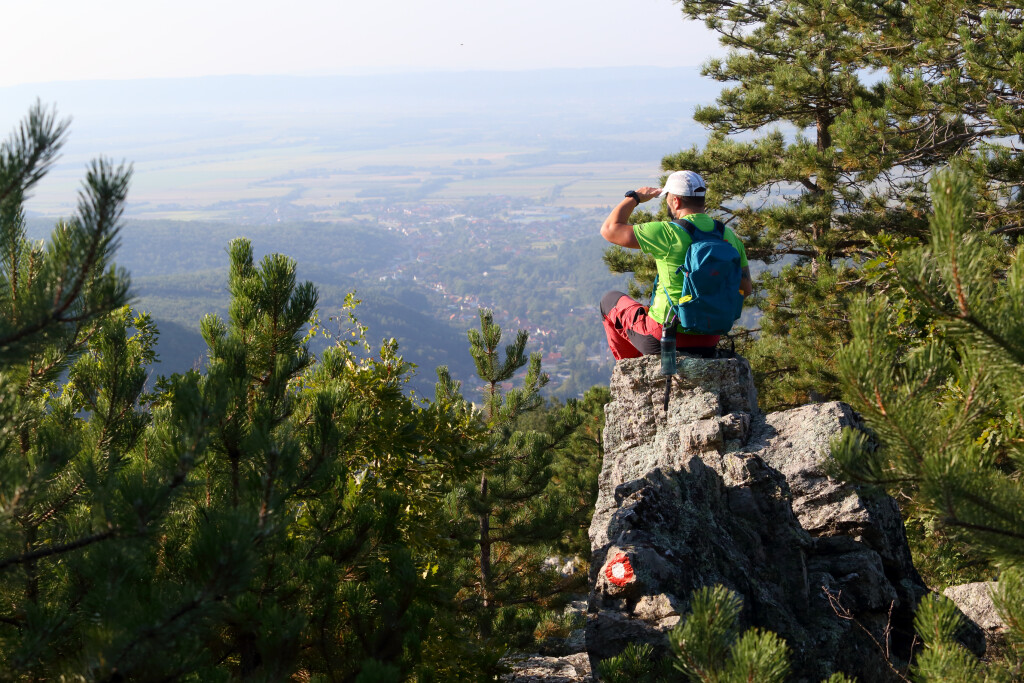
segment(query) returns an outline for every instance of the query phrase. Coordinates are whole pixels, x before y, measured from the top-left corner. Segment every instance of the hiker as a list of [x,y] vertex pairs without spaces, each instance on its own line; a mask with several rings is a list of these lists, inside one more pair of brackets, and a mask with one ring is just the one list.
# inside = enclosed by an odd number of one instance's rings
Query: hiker
[[[706,234],[697,236],[698,241],[712,238],[707,234],[713,232],[735,248],[740,257],[741,277],[737,293],[745,297],[752,293],[752,281],[743,244],[731,230],[704,213],[706,186],[702,177],[693,171],[683,170],[670,174],[663,188],[644,187],[626,192],[624,200],[613,209],[601,227],[601,236],[613,244],[642,251],[656,258],[658,277],[650,309],[621,291],[610,291],[602,297],[600,308],[609,345],[615,359],[632,358],[659,353],[664,321],[668,318],[674,322],[672,307],[682,296],[684,273],[680,272],[688,250],[694,241],[688,232],[696,229]],[[720,334],[703,334],[684,326],[677,328],[676,347],[678,351],[707,358],[713,358]],[[632,212],[639,204],[665,196],[668,210],[674,221],[655,221],[634,226],[627,222]],[[727,313],[727,320],[734,320],[740,313]],[[734,291],[733,297],[742,302]]]

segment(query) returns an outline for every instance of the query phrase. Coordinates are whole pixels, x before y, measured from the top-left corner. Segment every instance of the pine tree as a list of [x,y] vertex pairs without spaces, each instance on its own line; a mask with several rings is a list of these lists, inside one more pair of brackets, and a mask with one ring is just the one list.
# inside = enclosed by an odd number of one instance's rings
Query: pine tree
[[[560,553],[581,560],[590,556],[589,528],[597,496],[598,479],[603,463],[603,432],[605,420],[604,406],[612,399],[608,387],[595,386],[588,390],[576,405],[581,421],[565,442],[564,446],[556,450],[552,466],[552,481],[567,504],[560,525],[564,535],[556,544],[556,550]],[[558,433],[558,422],[564,410],[563,406],[556,404],[547,415],[548,423],[545,430],[551,433]],[[581,576],[586,573],[581,566]]]
[[[748,336],[743,351],[751,359],[763,401],[771,408],[798,405],[809,399],[839,398],[840,390],[834,352],[850,338],[848,308],[853,297],[872,286],[888,286],[887,273],[876,271],[867,278],[858,266],[886,258],[892,249],[915,245],[927,236],[928,197],[924,183],[935,168],[969,153],[976,168],[976,191],[981,199],[975,226],[1011,235],[1020,233],[1022,169],[1018,149],[1007,141],[1021,139],[1023,83],[1017,66],[1023,49],[1020,9],[1006,3],[931,2],[889,3],[873,0],[839,3],[811,0],[796,2],[726,2],[722,0],[685,0],[682,12],[718,32],[730,55],[706,63],[704,75],[728,84],[714,106],[698,107],[694,118],[711,130],[707,144],[664,157],[663,170],[695,169],[709,181],[709,205],[745,240],[749,257],[784,266],[781,272],[762,272],[753,302],[763,312],[757,336]],[[634,272],[641,290],[653,277],[646,260],[612,248],[606,257],[612,272]],[[860,80],[870,67],[883,76],[870,86]]]
[[[17,375],[6,378],[5,387],[21,400],[34,402],[47,384],[67,370],[70,363],[81,353],[103,315],[121,307],[126,302],[129,282],[126,274],[111,267],[110,261],[121,228],[120,219],[131,171],[102,160],[92,162],[80,194],[76,217],[58,224],[47,246],[27,242],[23,204],[32,187],[41,179],[56,158],[65,139],[68,123],[57,121],[55,114],[36,104],[14,134],[0,146],[0,238],[3,291],[0,297],[0,360],[14,368]],[[21,441],[32,426],[31,422],[22,425]]]
[[874,87],[880,98],[874,107],[861,106],[849,116],[841,141],[847,155],[861,158],[868,169],[899,169],[900,177],[890,175],[885,179],[904,194],[909,186],[919,193],[919,208],[927,210],[923,181],[935,169],[957,159],[970,159],[975,166],[976,225],[1004,234],[1020,232],[1022,205],[1019,142],[1024,131],[1024,82],[1020,67],[1024,46],[1024,18],[1018,3],[917,0],[905,3],[863,2],[851,5],[866,36],[870,36],[865,53],[868,67],[884,70],[887,77]]
[[931,183],[935,211],[927,244],[903,253],[897,267],[901,295],[925,312],[926,327],[915,331],[899,330],[900,320],[884,298],[860,301],[854,310],[852,343],[840,353],[840,369],[848,392],[872,433],[845,432],[832,450],[839,466],[854,480],[900,491],[937,524],[1001,572],[998,600],[1013,642],[1006,671],[997,662],[983,667],[954,642],[958,623],[950,608],[925,602],[919,610],[918,628],[929,650],[916,663],[917,680],[1001,680],[1022,663],[1024,593],[1020,589],[1024,568],[1024,490],[1020,478],[1024,457],[1024,267],[1019,247],[1010,250],[1004,238],[974,231],[976,180],[964,173],[944,172]]
[[[690,681],[694,683],[739,683],[750,681],[761,683],[784,683],[789,672],[789,646],[774,633],[755,628],[739,633],[739,620],[743,600],[736,593],[720,585],[699,588],[691,595],[691,613],[668,633],[672,657],[660,660],[651,657],[652,651],[649,645],[639,646],[632,644],[617,656],[600,663],[601,678],[615,683],[641,680],[659,683],[670,681]],[[852,683],[844,674],[836,673],[822,683]]]
[[630,683],[634,681],[650,681],[654,683],[666,683],[679,677],[671,672],[671,664],[666,660],[658,661],[653,657],[654,651],[652,646],[648,644],[641,644],[633,642],[628,644],[619,654],[602,661],[598,667],[601,680],[610,683]]
[[705,682],[752,680],[783,683],[789,671],[788,646],[774,634],[753,628],[740,635],[737,629],[742,602],[739,596],[721,586],[714,586],[695,591],[691,603],[691,614],[672,631],[669,642],[677,658],[673,665],[690,680]]
[[[0,443],[0,590],[5,605],[0,621],[3,660],[14,670],[31,666],[46,654],[47,642],[38,636],[70,628],[58,601],[69,596],[63,590],[55,596],[49,590],[54,572],[67,571],[67,558],[73,553],[87,553],[98,544],[132,533],[151,518],[148,510],[103,505],[86,489],[117,491],[124,476],[123,453],[134,445],[146,420],[133,407],[141,386],[138,369],[149,353],[145,334],[133,345],[123,338],[125,314],[105,324],[104,317],[121,309],[127,298],[128,277],[110,265],[131,170],[100,160],[92,163],[82,188],[75,217],[58,225],[48,245],[30,243],[26,240],[23,205],[27,195],[56,159],[68,127],[37,103],[13,135],[0,146]],[[120,355],[123,369],[117,386],[89,395],[102,414],[89,429],[74,417],[81,404],[54,384],[93,343],[105,353]],[[107,368],[94,364],[78,373],[84,383],[106,373]],[[35,637],[23,639],[14,635],[27,630]]]
[[[489,310],[480,310],[480,329],[469,331],[470,351],[483,384],[482,409],[478,415],[484,432],[472,456],[472,465],[453,494],[464,519],[461,534],[473,552],[465,557],[463,573],[465,587],[474,591],[477,600],[470,602],[477,617],[481,639],[527,639],[538,619],[538,609],[553,600],[557,601],[577,581],[562,577],[555,567],[545,566],[545,560],[554,554],[558,543],[565,540],[566,521],[580,517],[587,502],[553,476],[552,464],[558,449],[563,448],[584,419],[574,400],[565,404],[543,431],[516,428],[523,417],[544,407],[540,391],[548,379],[542,371],[540,353],[526,356],[527,332],[519,331],[512,343],[500,351],[502,332]],[[504,388],[525,365],[526,371],[519,387]]]

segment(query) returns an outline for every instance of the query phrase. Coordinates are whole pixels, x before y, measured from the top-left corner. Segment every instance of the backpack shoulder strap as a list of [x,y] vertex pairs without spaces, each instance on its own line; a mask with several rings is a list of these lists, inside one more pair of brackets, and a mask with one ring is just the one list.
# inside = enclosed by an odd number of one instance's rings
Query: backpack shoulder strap
[[677,228],[684,230],[691,239],[692,240],[693,238],[695,227],[692,223],[682,218],[680,222],[670,221],[669,224],[674,226]]
[[[670,224],[682,229],[687,233],[692,241],[694,237],[694,231],[698,228],[688,220],[682,219],[678,222],[674,221],[670,221]],[[714,226],[711,232],[716,235],[721,239],[725,239],[724,235],[726,227],[724,223],[716,219],[713,218]]]

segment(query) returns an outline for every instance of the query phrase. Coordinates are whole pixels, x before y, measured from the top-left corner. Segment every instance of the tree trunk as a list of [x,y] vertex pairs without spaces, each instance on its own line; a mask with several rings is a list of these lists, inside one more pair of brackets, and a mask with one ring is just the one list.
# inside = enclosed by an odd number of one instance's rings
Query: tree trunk
[[816,114],[816,134],[817,148],[819,152],[823,152],[832,146],[832,140],[829,128],[834,120],[829,111],[819,109]]
[[[480,547],[480,570],[481,592],[483,604],[483,613],[480,628],[481,638],[490,638],[492,631],[492,613],[493,607],[491,597],[491,547],[489,521],[489,515],[486,511],[479,515],[480,533],[479,543]],[[488,485],[486,471],[481,475],[480,493],[482,503],[486,497]]]
[[[824,109],[819,109],[816,114],[816,136],[817,150],[822,153],[833,145],[829,128],[833,121],[833,117],[829,111]],[[818,248],[817,241],[826,227],[822,226],[823,230],[819,230],[816,225],[812,231],[812,238],[815,242],[814,248],[816,252],[821,253]],[[819,270],[819,265],[817,259],[813,259],[810,265],[811,274],[816,277]],[[818,180],[820,187],[820,176]]]

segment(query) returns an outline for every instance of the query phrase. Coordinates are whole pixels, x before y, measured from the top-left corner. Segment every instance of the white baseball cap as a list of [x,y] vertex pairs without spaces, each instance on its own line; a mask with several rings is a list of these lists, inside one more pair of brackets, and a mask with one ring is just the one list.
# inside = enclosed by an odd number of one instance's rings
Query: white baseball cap
[[658,197],[663,197],[668,194],[672,194],[678,196],[683,196],[704,197],[706,192],[706,186],[703,178],[698,174],[692,171],[686,170],[672,172],[668,177]]

